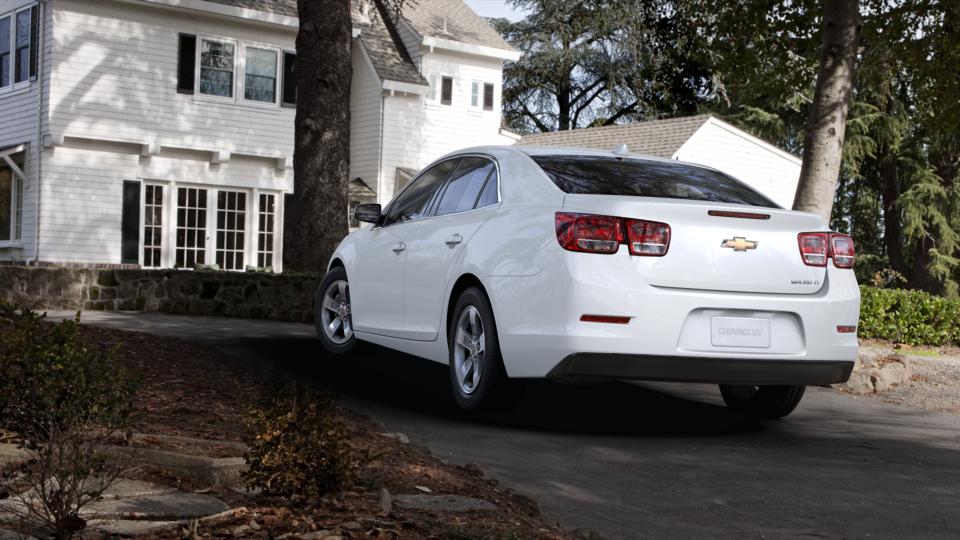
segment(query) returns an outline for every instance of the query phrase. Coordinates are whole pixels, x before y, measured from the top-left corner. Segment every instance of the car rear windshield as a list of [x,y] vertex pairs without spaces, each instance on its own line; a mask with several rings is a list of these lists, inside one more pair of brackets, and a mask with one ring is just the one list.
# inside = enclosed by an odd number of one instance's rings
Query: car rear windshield
[[543,155],[531,157],[563,192],[574,194],[621,195],[692,200],[739,204],[772,208],[779,208],[775,203],[750,187],[731,177],[714,170],[678,163],[636,159],[595,156],[572,156]]

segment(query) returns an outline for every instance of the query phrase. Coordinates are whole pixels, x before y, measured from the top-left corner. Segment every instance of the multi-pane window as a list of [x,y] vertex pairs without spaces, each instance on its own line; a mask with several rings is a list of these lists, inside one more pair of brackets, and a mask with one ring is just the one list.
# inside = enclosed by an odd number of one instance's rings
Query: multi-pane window
[[273,194],[259,194],[258,223],[257,264],[258,268],[264,268],[273,267],[275,223],[276,210],[275,206],[277,197]]
[[176,259],[175,266],[179,268],[192,268],[197,264],[205,264],[206,239],[207,203],[207,190],[198,188],[181,188],[177,190]]
[[12,242],[20,239],[23,178],[20,177],[14,168],[10,166],[10,162],[18,169],[22,171],[24,163],[24,153],[20,151],[15,153],[8,153],[0,154],[0,242]]
[[245,58],[244,96],[246,100],[270,103],[276,103],[277,83],[278,53],[273,50],[251,47],[247,47]]
[[233,97],[233,89],[235,54],[235,45],[231,43],[202,39],[200,53],[200,73],[199,90],[201,94],[223,97]]
[[162,250],[163,204],[163,186],[145,184],[144,200],[143,267],[157,268],[163,265],[161,256]]
[[216,262],[223,270],[244,270],[246,207],[246,193],[231,191],[218,191],[217,198]]
[[0,18],[0,88],[8,87],[11,83],[12,68],[11,45],[11,30],[12,18],[9,16]]
[[25,83],[36,75],[36,36],[38,25],[38,7],[35,5],[12,12],[0,13],[0,90],[7,90],[20,83]]

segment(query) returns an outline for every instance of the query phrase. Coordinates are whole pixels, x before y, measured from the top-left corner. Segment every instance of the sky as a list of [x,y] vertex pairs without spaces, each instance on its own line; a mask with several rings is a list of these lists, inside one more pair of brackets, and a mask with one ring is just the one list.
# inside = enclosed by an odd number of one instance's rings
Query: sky
[[464,0],[466,4],[482,17],[500,17],[507,18],[511,20],[518,20],[522,18],[522,12],[516,10],[510,6],[503,0]]

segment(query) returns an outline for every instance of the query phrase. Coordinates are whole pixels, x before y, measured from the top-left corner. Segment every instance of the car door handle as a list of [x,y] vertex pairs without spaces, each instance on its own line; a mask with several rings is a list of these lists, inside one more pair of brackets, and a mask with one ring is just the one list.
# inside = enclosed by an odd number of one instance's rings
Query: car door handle
[[446,240],[446,244],[449,246],[453,246],[458,244],[462,242],[463,241],[463,237],[459,234],[458,233],[451,236]]
[[393,246],[392,250],[394,253],[398,253],[398,254],[402,252],[406,249],[406,246],[404,242],[400,242]]

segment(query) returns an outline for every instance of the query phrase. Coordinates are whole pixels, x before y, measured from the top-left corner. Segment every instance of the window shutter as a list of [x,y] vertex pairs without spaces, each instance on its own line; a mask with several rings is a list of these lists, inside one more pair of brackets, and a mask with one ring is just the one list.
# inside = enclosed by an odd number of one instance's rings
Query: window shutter
[[188,34],[179,34],[178,82],[177,87],[178,93],[187,94],[194,94],[195,78],[196,44],[196,36]]
[[453,81],[452,77],[442,77],[441,90],[441,104],[446,105],[451,105],[452,101]]
[[282,98],[281,103],[281,107],[296,108],[297,90],[295,71],[296,53],[284,50],[283,57]]
[[488,111],[493,110],[494,106],[494,85],[490,83],[484,83],[483,104],[483,109]]
[[38,68],[38,45],[39,41],[38,37],[39,29],[39,7],[34,5],[31,9],[30,59],[29,70],[29,76],[31,80],[36,80]]
[[121,264],[137,264],[139,260],[139,251],[140,237],[139,233],[140,223],[140,181],[124,181],[123,190],[121,234]]

